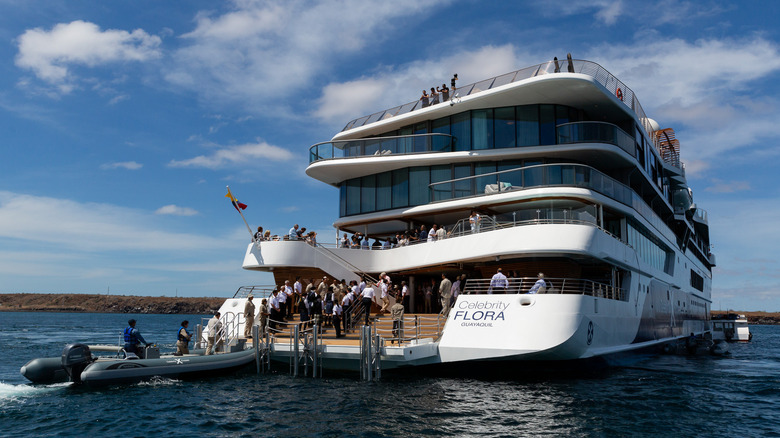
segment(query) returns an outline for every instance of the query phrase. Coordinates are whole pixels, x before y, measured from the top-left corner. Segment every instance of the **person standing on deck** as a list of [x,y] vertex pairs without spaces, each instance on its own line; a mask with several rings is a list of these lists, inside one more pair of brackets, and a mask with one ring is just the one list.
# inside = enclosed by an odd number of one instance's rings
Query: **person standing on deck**
[[177,350],[174,356],[182,356],[186,354],[189,354],[188,345],[192,335],[187,331],[188,320],[182,321],[180,329],[177,335]]
[[341,305],[336,301],[333,306],[333,318],[332,322],[336,332],[336,338],[342,337],[341,332],[341,320],[343,311]]
[[364,306],[365,320],[365,325],[370,325],[370,313],[371,307],[374,297],[374,289],[367,285],[361,294],[362,300],[362,305]]
[[284,288],[283,292],[286,294],[285,300],[286,308],[281,309],[286,313],[286,319],[292,319],[293,311],[293,290],[289,280],[285,280]]
[[295,282],[293,286],[293,294],[295,298],[294,300],[293,309],[298,308],[303,296],[303,286],[300,280],[300,276],[297,276]]
[[274,289],[272,292],[272,296],[269,303],[270,305],[270,313],[269,328],[275,330],[277,326],[277,322],[279,322],[282,320],[280,307],[281,307],[278,296],[280,294],[278,290]]
[[344,332],[348,333],[351,322],[351,316],[352,302],[354,297],[354,293],[353,291],[356,286],[354,286],[355,281],[353,279],[353,289],[350,289],[345,295],[342,300],[343,322],[344,328]]
[[[211,355],[219,349],[223,345],[223,340],[219,333],[222,328],[222,324],[220,320],[221,312],[216,312],[212,318],[208,321],[207,326],[207,340],[206,355]],[[214,343],[219,335],[219,342]]]
[[261,337],[265,333],[268,323],[268,318],[270,314],[269,307],[267,299],[263,298],[260,305],[258,314],[259,318],[259,332]]
[[[402,281],[401,286],[401,298],[402,304],[407,311],[409,308],[410,300],[410,296],[409,289],[406,283],[406,281]],[[410,309],[409,312],[411,313]]]
[[445,273],[442,273],[442,280],[439,286],[439,293],[441,301],[442,307],[441,313],[445,318],[448,316],[450,308],[450,296],[452,287],[452,283],[447,277]]
[[[399,301],[395,301],[397,302],[392,306],[390,310],[393,321],[393,337],[398,340],[399,346],[402,342],[403,338],[403,325],[404,307]],[[393,342],[391,340],[391,345]]]
[[245,303],[244,311],[243,315],[245,320],[244,337],[247,338],[252,338],[252,327],[254,323],[255,311],[255,306],[253,303],[253,295],[249,294]]
[[508,281],[506,276],[502,273],[502,269],[498,268],[496,274],[491,278],[490,287],[488,290],[488,294],[492,294],[494,293],[499,294],[505,294],[508,287]]
[[319,284],[317,288],[317,294],[320,298],[323,301],[328,290],[328,278],[324,276],[322,280]]
[[388,287],[388,283],[386,279],[380,277],[380,281],[376,284],[380,291],[380,297],[383,304],[378,314],[382,314],[386,312],[389,305]]
[[454,304],[454,300],[458,295],[460,291],[461,285],[461,279],[460,275],[458,275],[453,283],[450,291],[449,306],[450,307]]

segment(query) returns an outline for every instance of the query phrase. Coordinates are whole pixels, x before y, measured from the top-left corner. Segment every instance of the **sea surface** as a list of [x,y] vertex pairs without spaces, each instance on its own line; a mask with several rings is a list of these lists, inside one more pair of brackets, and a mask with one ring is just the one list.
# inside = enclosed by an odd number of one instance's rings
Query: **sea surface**
[[326,375],[320,379],[305,377],[292,378],[283,368],[270,374],[243,373],[206,380],[185,381],[165,380],[96,389],[79,388],[68,383],[32,386],[19,373],[19,368],[32,358],[60,356],[65,343],[116,344],[128,318],[134,317],[145,340],[158,343],[163,351],[172,351],[180,321],[188,318],[192,327],[207,315],[146,315],[0,312],[0,437],[75,436],[309,436],[409,436],[432,435],[467,436],[721,436],[757,437],[780,436],[780,326],[752,326],[753,342],[731,345],[731,356],[638,355],[618,366],[584,372],[576,369],[532,370],[521,368],[497,377],[488,367],[475,369],[471,375],[443,376],[411,370],[389,375],[376,382],[362,382],[357,374]]

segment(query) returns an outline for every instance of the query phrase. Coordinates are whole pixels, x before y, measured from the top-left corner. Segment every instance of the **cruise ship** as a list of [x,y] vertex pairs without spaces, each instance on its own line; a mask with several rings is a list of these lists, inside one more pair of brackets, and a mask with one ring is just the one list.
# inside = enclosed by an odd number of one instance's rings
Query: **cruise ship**
[[[462,278],[461,291],[448,313],[439,316],[433,332],[408,327],[400,344],[381,343],[382,361],[411,365],[479,361],[562,361],[602,357],[657,346],[709,331],[712,271],[716,259],[710,250],[707,213],[695,204],[680,157],[680,145],[672,128],[662,128],[645,114],[634,91],[598,64],[588,60],[557,59],[463,86],[355,119],[328,141],[310,146],[306,175],[338,189],[339,216],[333,224],[337,236],[360,234],[373,243],[368,249],[344,247],[338,243],[312,243],[285,237],[248,243],[242,268],[273,273],[277,285],[299,277],[356,280],[386,272],[395,285],[405,281],[411,291],[410,310],[417,310],[416,324],[423,320],[421,298],[429,284],[436,290],[443,274],[451,280]],[[396,244],[395,237],[435,225],[445,230],[443,239]],[[491,280],[499,269],[508,278],[501,287]],[[339,348],[335,342],[325,347],[333,353]],[[542,287],[534,286],[542,275]]]

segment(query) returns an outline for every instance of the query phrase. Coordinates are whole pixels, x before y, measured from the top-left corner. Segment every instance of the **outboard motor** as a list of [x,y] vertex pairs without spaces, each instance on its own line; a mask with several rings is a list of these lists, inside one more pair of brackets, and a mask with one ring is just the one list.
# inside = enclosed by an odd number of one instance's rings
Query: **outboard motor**
[[93,360],[89,347],[87,345],[78,343],[66,345],[63,351],[61,360],[62,366],[70,377],[70,380],[75,383],[81,383],[81,373]]

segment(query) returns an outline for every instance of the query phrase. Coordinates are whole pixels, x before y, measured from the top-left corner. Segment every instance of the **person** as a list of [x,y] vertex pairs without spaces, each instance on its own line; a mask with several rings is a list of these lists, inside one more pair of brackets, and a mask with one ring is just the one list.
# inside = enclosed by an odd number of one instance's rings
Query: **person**
[[257,242],[263,240],[263,230],[262,226],[258,226],[257,231],[254,235],[254,240]]
[[332,324],[333,314],[333,309],[335,301],[336,291],[335,293],[336,285],[331,285],[326,293],[325,293],[323,314],[324,318],[323,325],[328,326]]
[[349,240],[346,233],[344,233],[342,238],[340,247],[343,248],[349,248]]
[[424,311],[426,313],[432,313],[432,297],[433,295],[432,286],[430,283],[426,283],[424,287],[424,296],[425,300]]
[[187,331],[188,321],[184,320],[182,323],[177,335],[177,343],[176,341],[177,351],[173,354],[176,356],[182,356],[189,353],[188,345],[192,335]]
[[310,315],[309,311],[311,307],[311,303],[308,299],[308,295],[303,297],[299,302],[298,310],[299,314],[300,322],[302,323],[302,327],[306,327],[310,319]]
[[300,304],[301,301],[303,297],[303,287],[300,276],[297,276],[295,282],[293,286],[293,295],[295,303]]
[[504,294],[508,286],[508,281],[506,277],[502,272],[502,268],[498,268],[496,273],[491,279],[490,286],[487,293],[491,294],[495,293],[498,294]]
[[437,235],[436,239],[437,241],[441,241],[445,239],[446,235],[445,225],[441,225],[438,229],[437,231]]
[[456,82],[458,79],[458,75],[457,73],[453,75],[453,78],[451,78],[451,91],[453,95],[454,96],[456,89]]
[[244,311],[243,315],[245,320],[244,335],[245,338],[252,338],[252,327],[254,323],[255,310],[255,306],[253,303],[253,295],[249,294],[245,303]]
[[449,307],[451,308],[454,303],[455,298],[457,297],[460,291],[461,285],[461,276],[459,275],[457,276],[456,276],[451,288],[450,293]]
[[436,90],[441,94],[442,98],[442,102],[449,100],[449,95],[450,89],[446,86],[446,82],[444,85],[443,83],[441,89],[436,88],[438,89]]
[[418,235],[418,238],[419,242],[423,242],[427,241],[428,235],[425,225],[421,225],[420,231]]
[[306,230],[306,228],[304,227],[296,231],[296,239],[299,240],[303,240]]
[[341,303],[342,307],[343,314],[343,318],[344,332],[347,333],[349,329],[351,322],[351,307],[354,295],[353,293],[356,282],[354,280],[350,282],[353,286],[344,296]]
[[300,225],[296,224],[289,230],[288,235],[289,240],[297,240],[298,236],[298,230],[299,226]]
[[424,108],[429,106],[430,104],[429,97],[426,90],[422,90],[422,95],[420,99],[422,102],[422,107]]
[[321,298],[319,299],[324,299],[326,294],[328,290],[328,278],[324,276],[322,280],[317,287],[317,295]]
[[280,313],[279,316],[279,321],[282,322],[286,319],[287,301],[287,296],[286,285],[290,282],[288,281],[285,282],[287,283],[279,287],[279,292],[277,295],[279,306]]
[[141,335],[139,330],[135,328],[136,322],[135,318],[128,321],[128,327],[124,331],[124,349],[126,353],[132,353],[141,358],[143,358],[143,351],[138,346],[142,343],[146,346],[150,345]]
[[263,240],[270,241],[271,239],[271,234],[270,230],[266,230],[264,236],[263,235]]
[[433,224],[427,236],[427,242],[435,242],[438,236],[437,225]]
[[365,250],[369,250],[370,249],[369,244],[369,237],[366,235],[361,242],[361,249]]
[[402,281],[401,284],[401,300],[403,305],[405,309],[409,309],[410,300],[410,296],[409,289],[407,285],[406,281]]
[[439,99],[439,94],[436,92],[435,87],[431,87],[430,92],[431,104],[435,104],[439,103],[438,97]]
[[[403,339],[403,326],[404,306],[399,301],[395,301],[397,302],[391,307],[390,311],[393,322],[393,337],[397,339],[400,346]],[[391,340],[391,344],[393,343]]]
[[389,300],[388,291],[389,283],[381,276],[376,286],[380,291],[380,298],[383,304],[378,314],[382,314],[386,312],[389,306]]
[[263,298],[260,305],[258,314],[259,318],[259,332],[261,336],[265,333],[268,325],[268,319],[270,314],[269,309],[268,300],[265,298]]
[[[223,343],[223,339],[221,335],[222,325],[220,318],[221,315],[220,312],[216,312],[212,318],[208,321],[207,326],[207,340],[206,355],[211,355],[215,352],[221,347]],[[218,337],[219,338],[218,342],[214,343]]]
[[544,274],[540,272],[537,277],[539,278],[530,289],[527,294],[533,294],[542,293],[546,292],[547,284],[544,278]]
[[342,337],[341,330],[341,321],[343,310],[341,306],[338,302],[334,302],[332,311],[333,311],[332,323],[335,329],[336,333],[336,338]]
[[478,233],[481,221],[481,218],[479,214],[474,210],[473,209],[470,216],[469,217],[469,221],[472,234],[473,233]]
[[281,309],[281,305],[279,299],[280,290],[274,289],[272,292],[272,296],[269,303],[270,305],[270,313],[269,328],[275,330],[277,327],[277,322],[282,322]]
[[441,301],[442,309],[440,313],[446,318],[448,316],[450,308],[450,297],[452,286],[452,282],[447,278],[446,273],[442,273],[442,280],[439,286],[439,294]]
[[310,309],[312,324],[320,327],[320,332],[323,333],[324,331],[321,325],[322,311],[322,302],[318,294],[315,293],[310,295]]
[[364,306],[365,320],[365,325],[370,325],[370,313],[371,305],[373,301],[374,297],[374,290],[371,286],[366,286],[361,293],[362,301],[362,305]]

